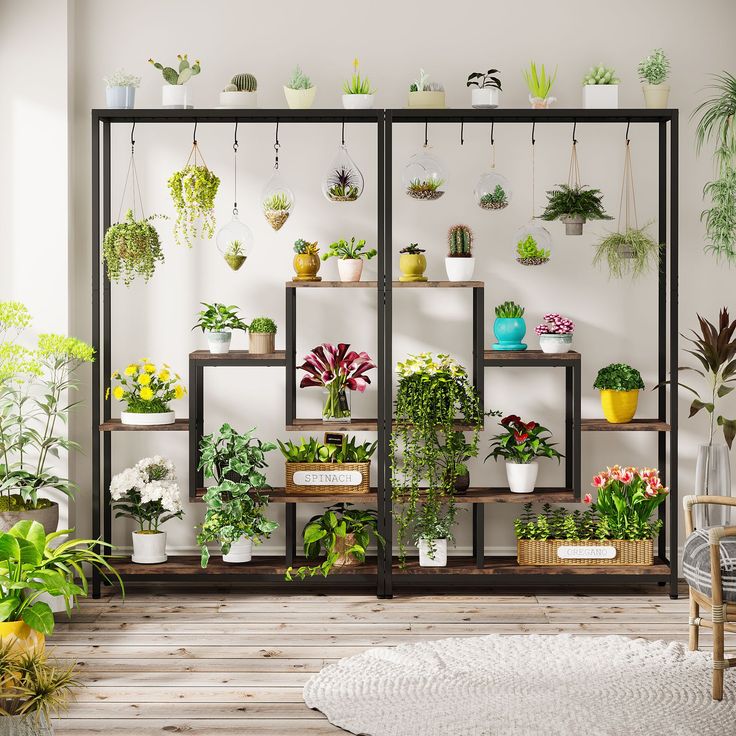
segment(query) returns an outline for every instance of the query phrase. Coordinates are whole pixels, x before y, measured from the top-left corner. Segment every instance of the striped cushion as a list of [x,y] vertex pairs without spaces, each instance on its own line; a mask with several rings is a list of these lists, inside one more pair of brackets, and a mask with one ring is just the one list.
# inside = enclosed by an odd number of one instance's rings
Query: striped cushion
[[[712,597],[710,554],[710,547],[708,541],[708,528],[695,530],[686,540],[683,549],[683,574],[690,587],[707,596]],[[736,602],[736,538],[723,538],[720,543],[721,570],[723,591],[723,600]]]

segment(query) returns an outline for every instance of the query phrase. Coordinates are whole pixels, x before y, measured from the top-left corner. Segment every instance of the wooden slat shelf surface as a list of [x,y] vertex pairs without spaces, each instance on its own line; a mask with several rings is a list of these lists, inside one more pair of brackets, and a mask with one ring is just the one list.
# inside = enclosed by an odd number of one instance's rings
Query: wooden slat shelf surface
[[[329,505],[339,502],[349,502],[357,505],[368,503],[375,504],[377,500],[376,488],[372,488],[369,493],[355,494],[342,493],[326,494],[295,494],[287,493],[285,488],[281,487],[269,489],[259,492],[268,497],[270,503],[322,503]],[[201,499],[207,488],[196,488],[196,498]]]
[[549,365],[570,364],[581,360],[581,354],[576,351],[571,351],[564,353],[546,353],[540,350],[506,351],[489,349],[484,351],[484,364],[501,364],[532,363],[542,365]]
[[456,494],[455,499],[457,503],[474,503],[478,502],[489,503],[525,503],[529,502],[550,503],[570,503],[575,502],[573,490],[557,488],[537,488],[531,493],[513,493],[507,488],[487,488],[471,487],[464,493]]
[[377,419],[363,419],[353,418],[347,421],[334,421],[326,422],[317,418],[295,418],[291,423],[286,425],[286,431],[306,431],[310,430],[323,431],[377,431],[378,427],[378,423]]
[[324,280],[322,281],[303,281],[299,282],[291,281],[286,281],[286,288],[360,288],[373,289],[377,288],[377,281],[367,281],[347,282],[332,280]]
[[635,418],[631,421],[627,423],[610,423],[604,418],[583,418],[581,421],[581,431],[646,431],[663,432],[670,431],[671,427],[669,423],[657,419]]
[[246,350],[232,350],[227,353],[219,354],[214,354],[207,350],[198,350],[190,353],[189,358],[194,361],[212,365],[226,365],[230,363],[236,363],[240,362],[248,364],[257,365],[260,363],[281,364],[285,365],[285,350],[278,350],[273,353],[257,354],[253,354]]
[[177,418],[173,424],[161,425],[138,425],[122,424],[121,419],[111,419],[99,425],[99,431],[103,432],[114,431],[178,431],[187,432],[189,428],[189,420],[185,418]]
[[392,288],[484,288],[484,282],[480,281],[455,281],[429,280],[422,282],[417,281],[411,282],[392,281]]

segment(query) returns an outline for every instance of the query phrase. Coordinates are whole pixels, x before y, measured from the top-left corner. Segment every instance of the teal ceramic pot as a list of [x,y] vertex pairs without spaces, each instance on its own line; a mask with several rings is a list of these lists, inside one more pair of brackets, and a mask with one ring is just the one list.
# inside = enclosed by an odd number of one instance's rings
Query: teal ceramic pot
[[492,349],[497,350],[525,350],[528,346],[522,342],[526,332],[526,326],[524,318],[496,318],[494,322],[493,331],[498,342],[492,345]]

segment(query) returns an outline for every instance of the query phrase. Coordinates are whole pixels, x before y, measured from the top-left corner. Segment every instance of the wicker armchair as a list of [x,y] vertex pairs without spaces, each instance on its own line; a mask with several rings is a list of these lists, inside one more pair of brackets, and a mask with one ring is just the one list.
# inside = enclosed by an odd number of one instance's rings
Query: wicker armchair
[[[722,701],[724,670],[736,666],[736,657],[724,658],[724,631],[736,632],[736,526],[718,527],[696,530],[693,521],[693,506],[697,504],[716,504],[736,507],[736,498],[719,496],[698,496],[690,495],[683,498],[687,538],[683,550],[683,573],[689,585],[689,650],[698,650],[699,627],[711,628],[713,632],[713,657],[712,698]],[[701,617],[701,607],[710,612],[710,620]]]

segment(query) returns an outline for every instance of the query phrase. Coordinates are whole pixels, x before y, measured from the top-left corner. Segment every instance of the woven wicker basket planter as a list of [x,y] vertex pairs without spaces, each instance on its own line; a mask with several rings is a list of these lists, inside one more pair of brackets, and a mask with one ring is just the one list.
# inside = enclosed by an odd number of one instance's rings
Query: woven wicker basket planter
[[302,495],[367,494],[370,489],[370,462],[362,463],[286,463],[286,493],[292,495]]
[[[579,566],[640,566],[653,564],[653,540],[634,540],[579,541],[557,540],[519,540],[517,542],[517,559],[519,565],[548,566],[568,565]],[[581,548],[580,553],[581,557],[576,557],[574,548]],[[562,558],[557,551],[564,547]]]

